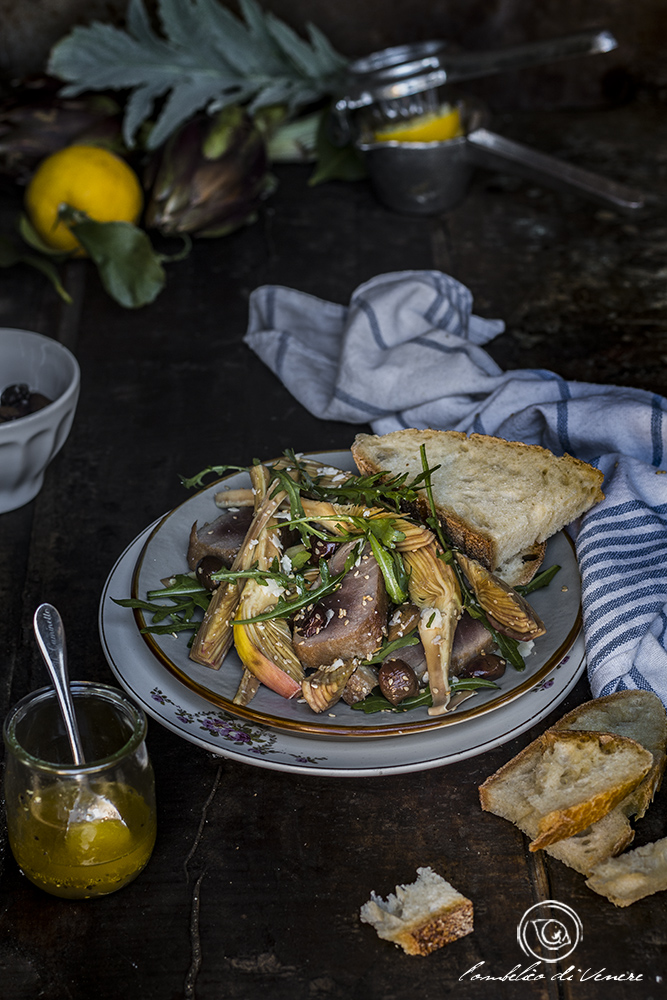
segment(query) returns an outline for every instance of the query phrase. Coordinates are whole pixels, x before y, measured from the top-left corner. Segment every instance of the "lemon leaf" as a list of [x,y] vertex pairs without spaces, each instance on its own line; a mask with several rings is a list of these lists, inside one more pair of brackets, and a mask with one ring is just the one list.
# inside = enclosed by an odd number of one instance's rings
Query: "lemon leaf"
[[314,170],[308,181],[309,186],[315,186],[321,183],[332,180],[355,181],[363,179],[367,177],[366,167],[358,151],[350,144],[343,147],[335,146],[329,137],[327,115],[322,113],[316,136],[316,150],[317,162]]
[[59,296],[68,304],[72,304],[72,298],[61,283],[60,277],[52,261],[35,254],[27,254],[18,250],[11,239],[0,235],[0,268],[7,268],[21,263],[32,267],[44,274],[51,282]]
[[28,218],[25,214],[21,214],[19,218],[18,227],[19,234],[28,245],[41,253],[57,259],[61,261],[66,259],[71,255],[66,252],[51,247],[43,241]]
[[70,228],[96,266],[105,291],[121,305],[127,308],[137,308],[153,302],[164,286],[166,277],[160,257],[153,248],[149,238],[145,232],[129,222],[97,222],[91,219],[70,223]]

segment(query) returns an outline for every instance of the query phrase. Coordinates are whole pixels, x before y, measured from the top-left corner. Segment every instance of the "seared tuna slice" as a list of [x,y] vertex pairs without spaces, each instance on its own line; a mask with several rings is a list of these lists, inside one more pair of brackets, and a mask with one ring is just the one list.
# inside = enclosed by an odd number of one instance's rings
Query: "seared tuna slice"
[[[387,623],[388,599],[382,574],[369,546],[365,547],[359,563],[348,572],[338,590],[326,596],[311,608],[304,609],[296,619],[293,639],[295,651],[305,667],[312,668],[331,664],[338,659],[346,661],[356,658],[363,659],[370,657],[380,647]],[[342,545],[329,562],[332,576],[343,569],[350,546]]]
[[189,566],[193,571],[204,556],[213,555],[221,559],[224,566],[229,569],[244,539],[254,513],[251,506],[227,510],[212,522],[198,527],[197,522],[192,525],[187,556]]
[[483,653],[489,653],[494,647],[493,636],[485,626],[464,611],[458,623],[455,631],[452,651],[450,673],[454,676],[460,675],[465,665]]

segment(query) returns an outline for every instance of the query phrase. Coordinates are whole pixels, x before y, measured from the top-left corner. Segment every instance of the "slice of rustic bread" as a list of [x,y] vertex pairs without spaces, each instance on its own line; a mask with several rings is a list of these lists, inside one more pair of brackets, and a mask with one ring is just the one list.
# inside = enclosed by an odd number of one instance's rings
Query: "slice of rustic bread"
[[[582,730],[615,733],[635,740],[652,753],[653,762],[644,779],[634,788],[606,815],[574,835],[546,846],[546,853],[583,874],[588,874],[601,862],[620,853],[632,842],[634,835],[628,816],[642,817],[661,781],[665,767],[665,751],[667,744],[667,712],[657,695],[644,691],[620,691],[582,704],[565,715],[550,728],[555,732],[565,730],[575,731]],[[532,840],[537,836],[539,815],[527,808],[520,819],[515,816],[514,823]],[[530,769],[524,771],[526,778],[530,779]]]
[[627,690],[613,693],[587,702],[575,708],[564,716],[552,727],[552,731],[583,730],[613,733],[636,740],[653,755],[653,763],[646,776],[617,807],[627,816],[643,817],[661,783],[665,769],[667,740],[667,713],[659,697],[651,692],[640,690]]
[[581,832],[610,812],[643,779],[653,764],[652,754],[633,739],[612,734],[583,731],[547,731],[486,781],[479,789],[482,808],[510,820],[520,827],[532,830],[530,850],[535,851]]
[[425,956],[446,944],[473,932],[473,903],[429,867],[417,868],[418,878],[414,883],[396,886],[395,894],[390,894],[385,901],[372,891],[370,900],[361,907],[360,919],[374,927],[378,936],[399,946],[408,954]]
[[[544,448],[489,436],[449,431],[406,429],[379,436],[358,434],[352,446],[352,454],[361,474],[385,471],[393,475],[407,474],[409,482],[422,473],[421,445],[425,447],[428,466],[434,470],[431,476],[432,495],[438,516],[453,543],[512,585],[530,580],[542,561],[545,541],[603,498],[601,487],[603,474],[589,465],[568,455],[558,457]],[[422,514],[430,514],[427,492],[422,490],[417,505]]]
[[667,837],[628,852],[618,857],[611,858],[597,865],[587,880],[586,885],[595,892],[605,896],[617,906],[624,907],[653,893],[667,889]]
[[[621,806],[617,806],[599,820],[575,835],[549,845],[544,849],[546,853],[582,874],[587,875],[599,863],[623,851],[634,839],[635,833],[627,817],[622,810]],[[532,838],[536,834],[537,825],[532,829],[525,829],[522,831]]]

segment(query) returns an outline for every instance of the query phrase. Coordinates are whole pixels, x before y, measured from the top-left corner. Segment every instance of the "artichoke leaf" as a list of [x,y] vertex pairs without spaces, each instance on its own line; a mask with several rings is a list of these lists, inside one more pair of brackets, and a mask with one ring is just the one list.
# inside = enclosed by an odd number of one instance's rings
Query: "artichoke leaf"
[[220,669],[225,657],[231,646],[233,640],[232,623],[240,599],[241,587],[234,582],[226,585],[222,584],[214,591],[190,650],[189,657],[195,662],[213,669]]
[[248,705],[259,689],[261,683],[257,677],[244,667],[241,681],[233,700],[234,704],[242,706]]

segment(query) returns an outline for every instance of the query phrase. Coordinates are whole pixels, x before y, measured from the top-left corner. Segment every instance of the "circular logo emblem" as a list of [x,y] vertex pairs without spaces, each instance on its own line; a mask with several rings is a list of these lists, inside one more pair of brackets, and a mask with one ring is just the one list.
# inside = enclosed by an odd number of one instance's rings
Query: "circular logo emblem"
[[583,930],[581,922],[575,911],[565,904],[554,900],[547,900],[531,906],[523,915],[517,929],[517,940],[524,954],[548,963],[553,963],[566,958],[574,951],[583,936]]

